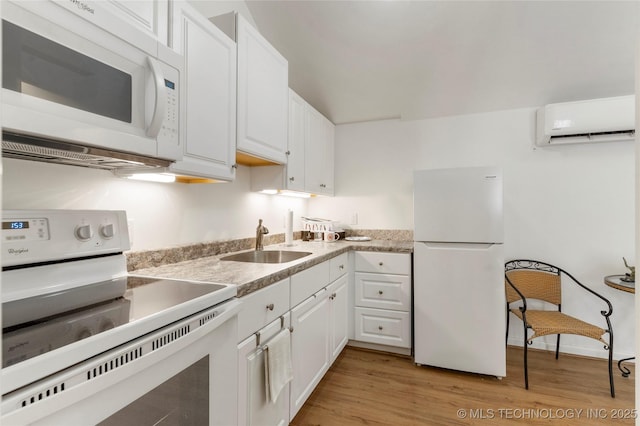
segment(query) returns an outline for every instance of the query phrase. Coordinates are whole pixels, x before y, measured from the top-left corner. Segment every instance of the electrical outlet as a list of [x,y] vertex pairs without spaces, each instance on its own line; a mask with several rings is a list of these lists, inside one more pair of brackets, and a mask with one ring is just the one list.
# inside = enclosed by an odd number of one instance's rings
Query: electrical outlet
[[358,223],[358,214],[357,212],[353,212],[351,217],[351,221],[350,225],[357,225]]

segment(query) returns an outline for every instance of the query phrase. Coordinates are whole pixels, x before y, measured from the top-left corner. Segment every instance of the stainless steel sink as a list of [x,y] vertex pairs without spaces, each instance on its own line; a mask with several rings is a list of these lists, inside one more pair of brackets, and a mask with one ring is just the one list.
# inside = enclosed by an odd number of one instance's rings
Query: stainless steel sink
[[311,252],[285,251],[275,250],[268,250],[264,251],[251,251],[243,252],[224,257],[219,260],[258,263],[285,263],[305,257],[312,254]]

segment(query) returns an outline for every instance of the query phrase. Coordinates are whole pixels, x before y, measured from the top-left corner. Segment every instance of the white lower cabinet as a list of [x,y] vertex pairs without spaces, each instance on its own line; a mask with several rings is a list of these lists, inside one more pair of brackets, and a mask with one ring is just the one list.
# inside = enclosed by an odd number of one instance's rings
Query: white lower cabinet
[[293,373],[294,377],[291,383],[290,406],[290,420],[294,417],[312,392],[330,366],[329,346],[330,338],[329,324],[330,306],[329,293],[326,289],[322,289],[291,310],[291,322],[293,330],[292,337],[292,353]]
[[332,363],[336,359],[348,342],[348,320],[350,308],[348,298],[348,277],[346,274],[332,283],[328,288],[330,304],[330,311],[329,315],[330,321],[330,358]]
[[294,417],[318,384],[326,372],[348,342],[348,321],[350,308],[348,294],[348,254],[344,253],[292,276],[291,281],[291,294],[292,306],[304,295],[308,297],[291,309],[292,339],[292,360],[294,377],[290,387],[290,420]]
[[406,253],[360,252],[356,252],[354,280],[355,284],[354,337],[356,341],[407,349],[411,349],[411,255]]
[[284,327],[290,327],[290,313],[283,315],[283,320],[277,319],[243,341],[238,346],[238,365],[239,371],[238,380],[239,384],[238,403],[238,425],[247,426],[253,425],[278,426],[289,424],[289,386],[285,387],[275,402],[268,400],[266,391],[265,372],[265,358],[264,345]]
[[355,334],[356,340],[391,346],[409,348],[411,343],[410,328],[410,314],[406,312],[378,309],[355,307]]

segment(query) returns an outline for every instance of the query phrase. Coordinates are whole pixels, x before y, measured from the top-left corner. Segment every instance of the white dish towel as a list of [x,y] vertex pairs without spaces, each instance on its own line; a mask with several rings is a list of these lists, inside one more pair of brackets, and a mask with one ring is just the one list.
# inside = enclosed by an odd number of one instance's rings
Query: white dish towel
[[265,344],[265,377],[267,400],[271,400],[274,404],[276,402],[280,393],[287,383],[293,379],[293,374],[291,358],[291,353],[290,330],[286,327],[277,334]]

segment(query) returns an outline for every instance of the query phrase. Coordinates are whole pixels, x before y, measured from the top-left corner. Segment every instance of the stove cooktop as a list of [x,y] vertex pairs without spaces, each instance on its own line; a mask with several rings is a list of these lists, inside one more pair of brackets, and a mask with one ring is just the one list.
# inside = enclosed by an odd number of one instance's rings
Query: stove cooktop
[[237,293],[235,287],[221,284],[154,278],[131,275],[126,277],[127,287],[125,294],[121,297],[36,321],[4,329],[2,337],[2,368],[14,366],[28,360],[34,362],[41,356],[69,346],[85,346],[84,342],[95,347],[97,351],[106,350],[124,343],[143,334],[164,326],[231,298]]

